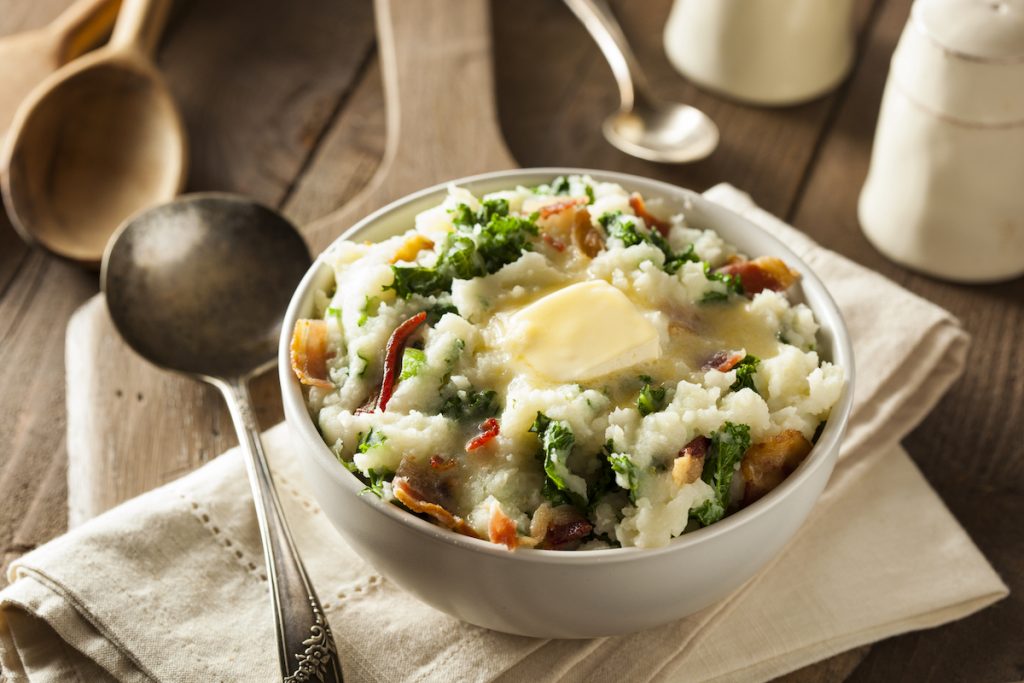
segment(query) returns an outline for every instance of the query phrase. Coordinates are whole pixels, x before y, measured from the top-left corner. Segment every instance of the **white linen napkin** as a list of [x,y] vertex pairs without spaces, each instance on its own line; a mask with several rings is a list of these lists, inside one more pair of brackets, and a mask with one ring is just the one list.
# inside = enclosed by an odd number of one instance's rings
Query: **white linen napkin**
[[[968,338],[952,316],[884,278],[814,244],[807,237],[756,207],[744,193],[722,184],[707,192],[709,198],[745,215],[788,243],[821,275],[843,312],[853,337],[857,366],[857,394],[848,436],[832,479],[807,524],[774,562],[726,600],[678,622],[633,635],[584,641],[544,640],[505,635],[465,624],[423,605],[380,576],[345,544],[305,490],[284,424],[267,431],[264,440],[289,522],[328,615],[349,681],[764,680],[854,646],[963,617],[1006,596],[1007,589],[898,444],[962,371]],[[240,453],[234,448],[188,476],[133,499],[20,558],[10,569],[11,584],[0,593],[0,663],[12,681],[271,681],[279,676],[261,549]]]

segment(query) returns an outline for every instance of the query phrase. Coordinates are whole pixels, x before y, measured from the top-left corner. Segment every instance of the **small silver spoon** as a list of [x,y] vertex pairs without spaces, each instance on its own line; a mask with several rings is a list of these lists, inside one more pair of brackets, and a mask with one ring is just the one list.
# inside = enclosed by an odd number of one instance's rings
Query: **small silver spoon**
[[292,294],[311,262],[307,246],[291,223],[274,211],[241,197],[217,193],[191,194],[140,213],[123,224],[110,242],[102,261],[101,281],[112,320],[128,344],[148,361],[217,386],[226,400],[245,456],[263,547],[277,627],[278,651],[283,681],[342,681],[341,667],[329,627],[281,511],[251,405],[248,381],[274,365],[282,318]]
[[608,63],[619,88],[621,102],[619,110],[605,119],[602,128],[605,138],[615,147],[628,154],[651,161],[679,163],[693,162],[707,157],[716,149],[719,139],[719,129],[708,116],[692,106],[664,101],[653,94],[633,53],[621,29],[604,0],[564,0],[596,42]]

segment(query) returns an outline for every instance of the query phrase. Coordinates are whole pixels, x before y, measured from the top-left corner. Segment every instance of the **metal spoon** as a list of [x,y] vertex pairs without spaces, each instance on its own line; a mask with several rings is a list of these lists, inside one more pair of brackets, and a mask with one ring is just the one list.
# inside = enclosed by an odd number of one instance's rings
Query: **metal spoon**
[[604,136],[611,144],[627,154],[651,161],[681,163],[697,161],[710,155],[716,149],[719,139],[719,129],[708,116],[692,106],[664,101],[652,93],[640,67],[610,9],[603,0],[564,0],[597,43],[611,69],[618,86],[621,100],[620,109],[605,119],[602,128]]
[[248,391],[248,380],[274,365],[281,321],[294,289],[311,263],[308,248],[292,224],[274,211],[241,197],[217,193],[191,194],[136,215],[122,225],[109,244],[102,262],[101,282],[113,323],[130,346],[146,359],[163,368],[183,373],[218,387],[227,402],[246,461],[262,542],[276,621],[281,670],[284,681],[342,681],[342,672],[331,632],[282,513],[261,442]]

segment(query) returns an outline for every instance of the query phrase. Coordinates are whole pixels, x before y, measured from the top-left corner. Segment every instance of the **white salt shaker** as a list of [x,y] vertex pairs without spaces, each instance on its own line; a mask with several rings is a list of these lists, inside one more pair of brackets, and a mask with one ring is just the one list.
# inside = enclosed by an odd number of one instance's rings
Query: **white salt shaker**
[[681,74],[700,86],[744,102],[767,105],[789,105],[815,98],[833,89],[845,76],[853,62],[855,39],[852,15],[854,0],[675,0],[664,31],[664,45],[669,60]]
[[869,171],[859,202],[859,219],[865,235],[883,254],[904,265],[935,276],[965,282],[999,281],[1024,274],[1024,0],[918,0],[896,48],[882,102]]

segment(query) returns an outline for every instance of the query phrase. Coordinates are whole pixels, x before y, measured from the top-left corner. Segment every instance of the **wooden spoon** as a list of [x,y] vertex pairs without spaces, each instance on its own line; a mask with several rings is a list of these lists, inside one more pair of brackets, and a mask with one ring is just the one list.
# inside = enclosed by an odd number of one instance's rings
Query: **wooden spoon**
[[0,168],[8,169],[2,179],[3,198],[14,227],[28,240],[34,241],[55,253],[91,267],[98,267],[107,239],[124,219],[141,209],[173,198],[182,188],[186,166],[186,141],[182,120],[166,86],[151,57],[165,21],[171,0],[124,0],[109,44],[64,66],[38,85],[18,109],[0,156]]
[[79,0],[46,26],[0,39],[0,142],[1,144],[18,106],[33,88],[48,75],[68,62],[80,56],[106,38],[114,22],[121,0]]

